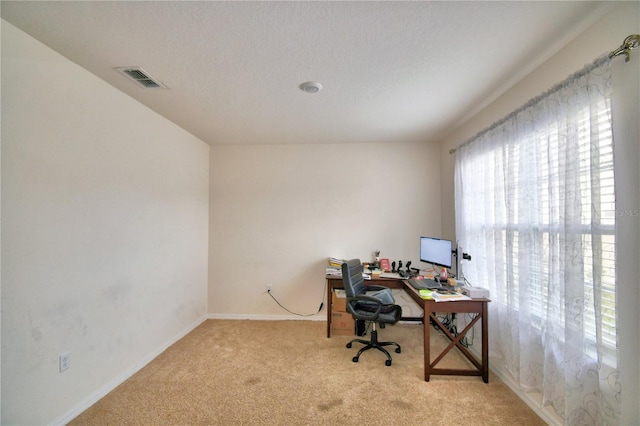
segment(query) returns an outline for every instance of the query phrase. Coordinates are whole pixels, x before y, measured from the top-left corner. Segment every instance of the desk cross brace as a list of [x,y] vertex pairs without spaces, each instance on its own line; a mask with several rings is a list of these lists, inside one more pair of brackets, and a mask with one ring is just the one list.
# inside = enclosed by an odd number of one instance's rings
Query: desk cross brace
[[[455,336],[445,327],[433,312],[429,316],[436,324],[447,336],[451,341],[447,347],[442,352],[430,365],[431,372],[435,374],[464,375],[474,374],[475,375],[482,375],[482,364],[477,359],[461,342],[461,340],[472,327],[476,324],[480,317],[480,315],[478,315],[466,326],[462,332]],[[455,345],[465,356],[469,361],[473,363],[477,370],[455,369],[438,369],[434,368]]]

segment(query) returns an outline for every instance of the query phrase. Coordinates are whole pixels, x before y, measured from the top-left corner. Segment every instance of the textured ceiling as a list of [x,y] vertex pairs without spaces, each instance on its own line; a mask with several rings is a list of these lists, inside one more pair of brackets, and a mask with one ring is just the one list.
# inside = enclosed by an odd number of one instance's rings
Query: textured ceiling
[[[573,1],[543,2],[534,1],[492,2],[215,2],[211,1],[21,2],[1,1],[1,17],[210,144],[347,143],[432,141],[497,97],[551,55],[608,8],[606,3]],[[120,66],[141,66],[170,89],[142,89],[114,69]],[[318,94],[308,94],[299,89],[300,83],[310,80],[320,81],[324,87]]]

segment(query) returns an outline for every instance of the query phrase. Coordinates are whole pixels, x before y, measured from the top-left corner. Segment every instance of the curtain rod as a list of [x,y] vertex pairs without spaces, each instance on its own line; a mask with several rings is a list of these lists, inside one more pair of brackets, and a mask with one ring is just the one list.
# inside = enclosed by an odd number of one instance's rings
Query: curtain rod
[[[613,58],[625,54],[625,62],[628,62],[630,58],[630,50],[637,49],[640,45],[640,35],[636,34],[633,34],[626,37],[620,47],[609,53],[608,58]],[[454,148],[449,150],[449,154],[452,155],[456,153],[456,148]]]
[[636,34],[633,34],[626,37],[620,47],[613,51],[609,55],[609,59],[623,54],[625,55],[625,62],[628,62],[630,59],[630,55],[629,51],[637,48],[640,44],[640,35]]

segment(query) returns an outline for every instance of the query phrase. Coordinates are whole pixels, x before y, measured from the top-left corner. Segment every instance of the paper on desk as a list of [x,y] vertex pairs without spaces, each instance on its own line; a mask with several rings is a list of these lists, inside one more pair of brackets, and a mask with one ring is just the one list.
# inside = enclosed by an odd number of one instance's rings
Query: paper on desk
[[459,293],[449,293],[443,294],[437,292],[437,291],[432,293],[431,297],[437,302],[459,301],[460,300],[472,300],[469,297]]
[[387,272],[383,272],[380,276],[382,278],[386,278],[399,279],[403,278],[397,273]]

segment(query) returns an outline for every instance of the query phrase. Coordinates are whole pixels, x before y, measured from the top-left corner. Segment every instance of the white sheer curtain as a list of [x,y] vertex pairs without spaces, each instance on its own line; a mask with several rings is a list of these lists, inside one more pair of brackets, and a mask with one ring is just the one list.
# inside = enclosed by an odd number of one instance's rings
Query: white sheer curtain
[[456,150],[455,176],[456,230],[459,246],[472,256],[472,261],[464,263],[462,271],[471,284],[490,288],[490,354],[524,391],[541,392],[543,405],[552,407],[567,424],[617,424],[620,416],[620,389],[618,373],[615,298],[615,208],[610,100],[611,85],[609,59],[603,57],[470,140]]

